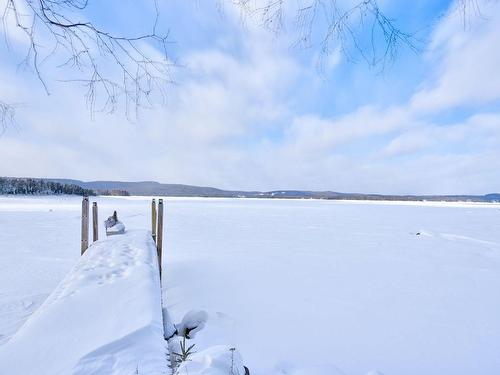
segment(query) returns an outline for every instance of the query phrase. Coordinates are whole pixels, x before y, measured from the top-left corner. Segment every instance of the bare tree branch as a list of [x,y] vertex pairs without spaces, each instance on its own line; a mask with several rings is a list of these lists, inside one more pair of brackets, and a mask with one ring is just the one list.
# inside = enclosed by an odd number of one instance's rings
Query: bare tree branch
[[[82,11],[88,7],[90,0],[8,0],[2,15],[3,22],[8,17],[13,17],[17,26],[26,36],[29,43],[23,63],[32,67],[47,93],[51,93],[42,70],[43,64],[49,60],[59,60],[56,66],[60,68],[70,67],[72,72],[78,72],[78,76],[60,80],[67,82],[79,82],[86,87],[85,99],[92,115],[97,111],[114,112],[122,102],[127,115],[137,114],[140,108],[153,105],[153,93],[158,92],[163,99],[167,84],[172,82],[170,71],[173,64],[167,55],[168,33],[162,35],[157,32],[159,13],[157,0],[153,0],[156,12],[150,33],[132,36],[116,35],[98,27],[93,22],[84,20]],[[121,73],[116,73],[116,66]]]
[[15,123],[15,106],[11,104],[0,101],[0,136],[6,130],[7,126],[13,123]]
[[[418,41],[414,35],[399,28],[396,21],[387,16],[379,6],[376,0],[365,0],[354,2],[346,7],[345,2],[334,0],[310,0],[298,1],[298,6],[291,6],[292,2],[288,0],[229,0],[240,9],[244,15],[257,19],[260,24],[271,31],[278,33],[287,29],[286,20],[291,19],[290,28],[296,35],[292,46],[305,49],[318,48],[320,61],[327,57],[334,51],[340,51],[350,60],[355,61],[359,56],[371,66],[383,65],[394,60],[400,47],[406,47],[413,51],[418,51]],[[286,15],[287,10],[293,12],[291,17]],[[369,40],[368,46],[364,43],[365,39]]]
[[456,0],[456,7],[462,18],[464,28],[466,28],[470,23],[472,16],[481,16],[481,10],[479,4],[477,0]]
[[[175,63],[170,60],[167,52],[169,32],[162,34],[158,32],[159,12],[158,0],[153,0],[155,14],[151,24],[151,31],[140,35],[117,35],[96,25],[84,16],[90,0],[5,0],[5,7],[0,12],[3,28],[7,32],[7,20],[14,20],[15,27],[26,36],[28,44],[22,64],[32,68],[47,93],[51,93],[46,70],[46,65],[59,67],[66,78],[59,81],[81,83],[85,88],[86,102],[91,114],[100,111],[111,113],[124,106],[127,117],[137,116],[140,108],[152,106],[158,97],[164,100],[166,87],[173,82],[169,71]],[[395,20],[389,17],[378,4],[377,0],[356,0],[349,2],[338,0],[217,0],[217,4],[228,2],[240,9],[243,18],[250,17],[257,20],[264,27],[275,33],[290,31],[294,34],[292,46],[302,49],[316,49],[318,53],[318,65],[322,71],[324,63],[332,53],[340,52],[350,61],[361,59],[371,66],[384,66],[393,62],[401,48],[418,51],[419,42],[414,35],[400,28]],[[457,8],[463,16],[465,26],[472,15],[482,15],[478,0],[456,0]],[[13,107],[0,101],[0,123],[3,127],[14,115]]]

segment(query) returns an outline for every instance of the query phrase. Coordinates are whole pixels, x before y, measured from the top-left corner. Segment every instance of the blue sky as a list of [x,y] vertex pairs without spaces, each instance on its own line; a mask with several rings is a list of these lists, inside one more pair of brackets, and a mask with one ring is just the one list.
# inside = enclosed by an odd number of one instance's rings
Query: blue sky
[[[410,8],[407,2],[386,0],[378,2],[402,29],[417,32],[421,50],[418,54],[403,48],[394,63],[382,71],[361,61],[350,61],[334,48],[322,72],[318,68],[318,48],[300,49],[291,47],[295,35],[289,29],[277,36],[247,18],[243,24],[239,13],[229,1],[178,1],[161,1],[160,28],[170,31],[169,54],[179,65],[171,70],[176,84],[167,87],[167,104],[141,113],[135,122],[126,121],[121,110],[112,115],[98,114],[92,119],[85,104],[82,87],[56,82],[65,73],[47,64],[44,68],[51,94],[47,96],[31,70],[17,68],[26,44],[13,29],[9,30],[10,48],[0,44],[0,99],[20,104],[17,113],[18,125],[9,127],[0,138],[0,175],[79,178],[83,179],[144,180],[214,186],[230,189],[306,189],[354,192],[408,194],[468,193],[477,194],[500,191],[500,52],[496,46],[500,37],[500,5],[496,2],[481,2],[482,17],[472,14],[465,27],[453,1],[415,1]],[[87,17],[115,32],[141,33],[150,25],[153,14],[152,1],[93,2]]]

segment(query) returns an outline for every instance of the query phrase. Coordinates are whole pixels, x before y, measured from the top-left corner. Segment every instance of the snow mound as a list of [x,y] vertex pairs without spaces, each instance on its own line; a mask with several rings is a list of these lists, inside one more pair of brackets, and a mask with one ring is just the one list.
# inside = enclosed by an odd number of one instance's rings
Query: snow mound
[[183,362],[178,368],[176,374],[205,375],[223,375],[234,374],[245,375],[245,369],[243,365],[242,358],[238,351],[228,346],[222,345],[217,345],[191,355],[188,360]]
[[243,365],[242,355],[233,345],[218,345],[213,343],[226,341],[213,334],[219,328],[214,325],[217,321],[213,319],[214,315],[202,310],[191,310],[184,315],[181,322],[175,325],[176,329],[175,334],[168,338],[168,343],[170,367],[174,375],[181,375],[185,374],[194,375],[247,375],[251,372]]
[[124,224],[118,221],[116,224],[108,228],[106,228],[106,231],[107,235],[122,234],[125,232],[125,228]]
[[345,373],[339,370],[336,366],[332,365],[324,365],[320,366],[311,366],[298,369],[291,373],[294,375],[345,375]]
[[167,370],[166,351],[163,333],[160,284],[155,246],[148,231],[131,231],[122,236],[113,236],[92,244],[76,265],[42,305],[7,343],[0,349],[0,368],[10,375],[65,375],[70,374],[81,375],[104,374],[111,375],[136,374],[165,374]]
[[176,325],[178,334],[187,338],[195,338],[196,333],[203,329],[208,319],[208,313],[202,310],[199,311],[195,310],[190,310],[184,317],[180,323]]

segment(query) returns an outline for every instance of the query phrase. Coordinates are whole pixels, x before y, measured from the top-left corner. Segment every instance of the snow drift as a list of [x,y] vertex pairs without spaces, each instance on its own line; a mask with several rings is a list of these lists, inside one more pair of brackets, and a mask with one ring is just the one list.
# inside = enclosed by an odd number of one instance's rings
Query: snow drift
[[163,374],[167,372],[166,347],[163,335],[160,283],[155,245],[148,231],[131,231],[126,234],[95,242],[79,260],[76,265],[42,305],[7,343],[0,349],[0,369],[8,369],[9,375],[35,375],[147,374]]

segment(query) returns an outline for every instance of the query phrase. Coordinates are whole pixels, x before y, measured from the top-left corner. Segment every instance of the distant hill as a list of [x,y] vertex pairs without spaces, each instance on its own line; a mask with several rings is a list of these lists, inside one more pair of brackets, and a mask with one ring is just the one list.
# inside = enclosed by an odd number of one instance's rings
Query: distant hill
[[131,182],[117,181],[94,181],[86,182],[78,180],[66,179],[45,179],[51,181],[63,184],[74,185],[97,192],[122,192],[116,195],[122,195],[155,196],[188,197],[235,197],[258,198],[305,199],[309,198],[322,199],[365,200],[432,201],[463,201],[486,202],[500,202],[500,194],[496,193],[484,195],[392,195],[371,194],[344,193],[328,191],[281,190],[264,192],[256,191],[242,191],[224,190],[211,187],[202,187],[189,185],[175,184],[165,184],[152,181]]
[[155,195],[181,197],[236,197],[240,194],[254,194],[254,193],[231,191],[227,191],[210,187],[202,187],[178,184],[163,184],[152,181],[133,182],[111,181],[96,181],[86,182],[77,180],[65,179],[49,179],[47,180],[65,184],[74,184],[84,188],[99,191],[105,190],[109,191],[116,190],[126,191],[131,195],[148,196]]

